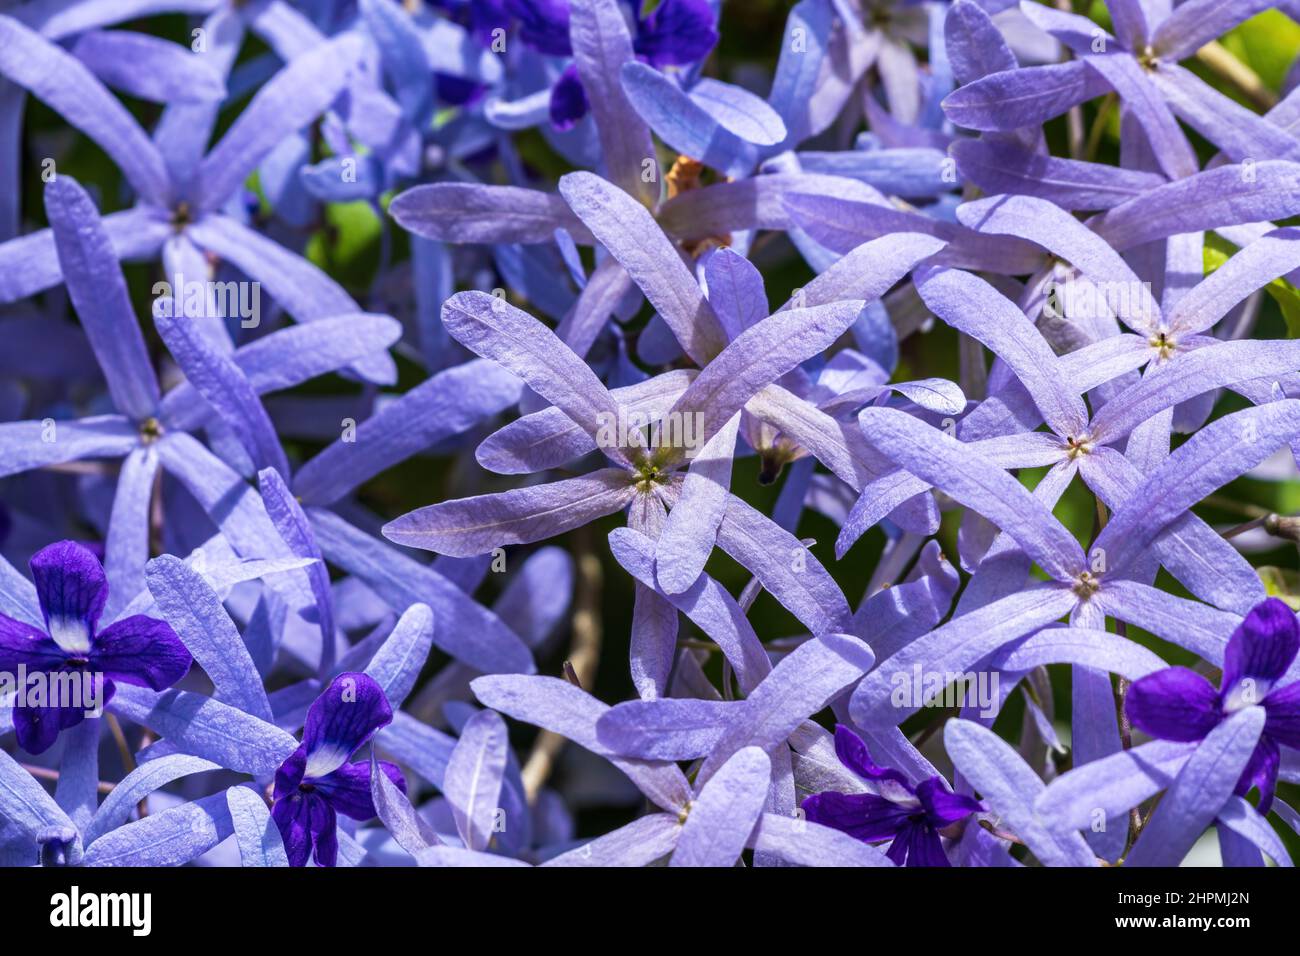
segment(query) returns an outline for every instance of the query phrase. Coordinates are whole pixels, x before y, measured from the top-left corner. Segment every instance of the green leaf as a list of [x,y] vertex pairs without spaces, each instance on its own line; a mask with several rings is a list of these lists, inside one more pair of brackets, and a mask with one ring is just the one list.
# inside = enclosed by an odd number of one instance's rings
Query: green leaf
[[1290,569],[1285,569],[1273,566],[1264,566],[1257,569],[1268,595],[1272,597],[1276,597],[1283,601],[1294,610],[1300,612],[1300,573]]
[[1222,45],[1255,71],[1270,89],[1279,90],[1300,45],[1300,26],[1278,10],[1270,9],[1250,19],[1226,35],[1221,41]]
[[[1264,288],[1278,304],[1286,324],[1289,338],[1300,338],[1300,291],[1284,279],[1280,278],[1270,283]],[[1204,270],[1207,275],[1224,264],[1238,249],[1215,234],[1207,233],[1203,252]]]

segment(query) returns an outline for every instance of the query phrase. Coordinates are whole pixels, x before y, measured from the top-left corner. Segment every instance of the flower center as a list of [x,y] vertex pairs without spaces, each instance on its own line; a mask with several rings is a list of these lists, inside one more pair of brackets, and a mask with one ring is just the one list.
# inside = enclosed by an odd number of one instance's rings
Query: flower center
[[1177,344],[1174,339],[1165,332],[1162,331],[1149,338],[1149,343],[1151,347],[1157,350],[1158,356],[1161,360],[1169,359],[1174,352]]
[[1087,435],[1078,437],[1070,436],[1066,439],[1067,458],[1073,460],[1092,451],[1094,447],[1093,443]]
[[192,211],[188,202],[184,201],[180,201],[176,205],[173,210],[170,222],[174,229],[178,232],[193,221]]
[[1154,49],[1151,45],[1147,45],[1138,56],[1138,62],[1143,69],[1149,71],[1154,71],[1159,65],[1159,60]]
[[140,423],[139,430],[142,442],[147,445],[151,444],[159,440],[164,435],[164,428],[161,422],[155,417],[151,416]]
[[1100,589],[1100,580],[1089,571],[1083,571],[1078,576],[1072,589],[1075,594],[1083,600],[1087,600]]

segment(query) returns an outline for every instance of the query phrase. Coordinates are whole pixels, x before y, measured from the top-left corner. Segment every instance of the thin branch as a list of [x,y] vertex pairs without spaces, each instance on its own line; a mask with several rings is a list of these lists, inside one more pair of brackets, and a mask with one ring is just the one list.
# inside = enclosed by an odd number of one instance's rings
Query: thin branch
[[[35,778],[49,780],[57,783],[60,778],[59,771],[49,768],[23,763],[21,767]],[[97,789],[100,794],[109,794],[116,785],[102,780],[97,782]]]
[[[602,629],[600,613],[603,570],[594,548],[592,532],[588,527],[575,532],[577,575],[570,653],[564,665],[564,672],[567,679],[581,687],[589,688],[593,685],[599,661],[602,638]],[[521,772],[525,793],[531,803],[549,777],[566,738],[551,731],[543,730],[539,734]]]
[[1257,107],[1266,112],[1278,104],[1278,96],[1266,86],[1258,74],[1234,55],[1218,41],[1212,41],[1196,51],[1196,59],[1221,79],[1229,83],[1245,96]]

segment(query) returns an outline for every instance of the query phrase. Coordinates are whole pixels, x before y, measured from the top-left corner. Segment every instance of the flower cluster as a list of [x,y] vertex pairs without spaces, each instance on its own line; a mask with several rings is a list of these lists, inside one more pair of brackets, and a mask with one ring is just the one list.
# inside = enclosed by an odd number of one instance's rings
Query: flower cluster
[[320,0],[30,1],[0,5],[0,865],[491,866],[1163,866],[1191,860],[1287,867],[1300,830],[1300,579],[1300,226],[1300,7],[1261,0],[1107,0],[1089,5],[999,0]]

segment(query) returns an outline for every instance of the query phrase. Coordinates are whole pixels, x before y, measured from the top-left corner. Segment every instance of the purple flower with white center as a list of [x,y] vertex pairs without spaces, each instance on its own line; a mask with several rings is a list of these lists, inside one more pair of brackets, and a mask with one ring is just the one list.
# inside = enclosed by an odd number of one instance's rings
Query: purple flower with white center
[[1182,742],[1200,741],[1238,710],[1259,705],[1267,713],[1264,728],[1249,762],[1236,785],[1235,793],[1243,797],[1253,787],[1260,788],[1259,814],[1266,814],[1272,806],[1281,758],[1279,746],[1300,748],[1300,682],[1291,667],[1300,648],[1300,629],[1295,614],[1284,602],[1272,597],[1254,607],[1230,637],[1226,650],[1220,688],[1216,689],[1205,677],[1185,667],[1171,667],[1143,677],[1130,687],[1126,700],[1126,712],[1135,727],[1159,739]]
[[[113,697],[116,681],[160,691],[178,682],[190,668],[192,657],[167,622],[138,614],[118,620],[101,631],[98,626],[110,591],[102,565],[87,548],[69,540],[44,547],[29,561],[45,625],[45,631],[0,613],[0,671],[13,672],[22,666],[28,675],[38,672],[48,675],[89,673],[97,685],[97,698],[101,706]],[[36,755],[50,748],[61,731],[77,726],[86,718],[86,707],[16,705],[12,721],[20,747]]]
[[985,810],[978,801],[968,796],[951,792],[941,777],[934,776],[913,787],[899,770],[877,766],[872,760],[864,741],[846,725],[838,724],[835,733],[835,751],[841,762],[866,782],[870,792],[862,793],[822,792],[803,799],[801,806],[809,821],[843,831],[866,843],[892,841],[886,855],[898,865],[917,867],[945,867],[951,865],[943,847],[941,835],[955,835],[959,826],[971,816]]
[[[347,672],[337,676],[308,710],[301,746],[276,770],[272,816],[278,828],[291,866],[305,866],[310,856],[318,866],[335,866],[338,856],[337,813],[362,821],[377,816],[370,787],[371,764],[367,759],[349,763],[351,756],[394,718],[383,688],[366,673]],[[406,787],[404,776],[395,764],[378,760],[379,767],[404,794]]]
[[[633,15],[633,49],[638,59],[655,68],[688,66],[702,60],[718,41],[714,12],[705,0],[662,0],[648,16],[640,16],[640,0],[625,3]],[[506,0],[505,8],[520,24],[520,36],[524,43],[541,53],[552,56],[574,56],[570,39],[570,12],[568,0]],[[578,66],[570,62],[552,89],[549,116],[557,129],[569,130],[588,113],[590,107]]]

